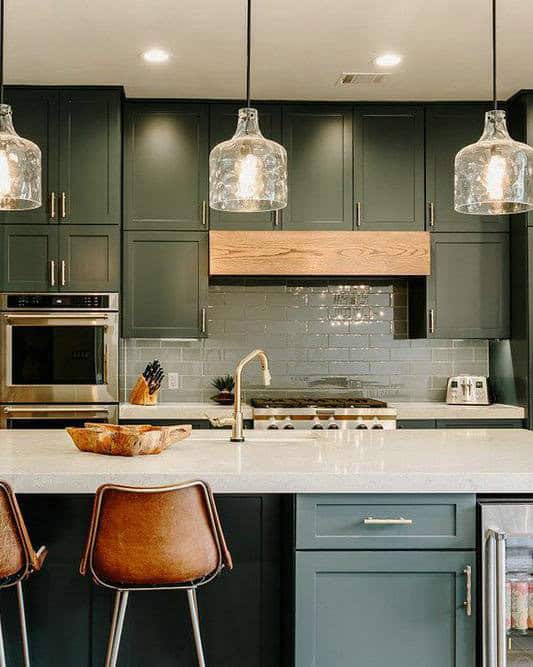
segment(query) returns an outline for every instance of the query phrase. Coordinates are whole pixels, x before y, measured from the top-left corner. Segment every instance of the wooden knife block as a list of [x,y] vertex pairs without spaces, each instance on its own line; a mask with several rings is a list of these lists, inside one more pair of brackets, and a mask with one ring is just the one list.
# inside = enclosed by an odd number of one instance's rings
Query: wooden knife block
[[158,401],[158,394],[159,390],[156,390],[151,396],[149,393],[149,388],[145,378],[141,375],[139,377],[130,394],[129,400],[131,404],[142,405],[155,405]]

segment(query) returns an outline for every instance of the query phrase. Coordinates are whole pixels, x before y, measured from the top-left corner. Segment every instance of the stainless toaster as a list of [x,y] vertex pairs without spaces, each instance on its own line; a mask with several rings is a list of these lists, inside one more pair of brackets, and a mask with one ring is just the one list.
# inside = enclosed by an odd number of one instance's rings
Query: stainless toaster
[[462,405],[487,405],[490,403],[489,399],[488,382],[487,378],[483,376],[459,375],[461,376],[453,376],[448,379],[447,386],[446,402],[449,404]]

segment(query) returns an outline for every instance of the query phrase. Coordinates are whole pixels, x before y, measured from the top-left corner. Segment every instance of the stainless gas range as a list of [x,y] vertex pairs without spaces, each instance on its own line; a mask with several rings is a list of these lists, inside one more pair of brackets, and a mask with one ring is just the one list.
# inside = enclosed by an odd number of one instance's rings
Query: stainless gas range
[[387,407],[386,403],[377,400],[362,398],[344,397],[340,398],[318,397],[302,398],[258,398],[252,399],[254,429],[265,430],[282,430],[303,429],[326,430],[351,429],[372,430],[394,430],[396,426],[396,410]]

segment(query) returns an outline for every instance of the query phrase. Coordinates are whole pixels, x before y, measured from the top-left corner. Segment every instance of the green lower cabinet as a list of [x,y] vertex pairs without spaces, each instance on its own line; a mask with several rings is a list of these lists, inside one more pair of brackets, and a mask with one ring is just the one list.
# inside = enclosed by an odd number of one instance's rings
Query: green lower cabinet
[[124,233],[123,244],[124,261],[122,336],[133,338],[201,338],[207,334],[206,320],[208,269],[208,242],[207,233],[189,232],[144,232],[134,231]]
[[59,283],[61,291],[120,291],[120,228],[116,225],[69,225],[60,228],[59,241]]
[[408,667],[415,665],[437,667],[475,667],[475,588],[472,589],[472,614],[468,616],[465,604],[467,597],[467,566],[471,567],[471,583],[475,582],[475,552],[340,551],[332,552],[296,552],[295,648],[295,667],[383,667],[387,666]]
[[23,223],[15,225],[1,225],[0,230],[1,245],[0,254],[1,279],[2,291],[52,291],[57,290],[58,240],[58,231],[57,226],[36,224],[32,225]]

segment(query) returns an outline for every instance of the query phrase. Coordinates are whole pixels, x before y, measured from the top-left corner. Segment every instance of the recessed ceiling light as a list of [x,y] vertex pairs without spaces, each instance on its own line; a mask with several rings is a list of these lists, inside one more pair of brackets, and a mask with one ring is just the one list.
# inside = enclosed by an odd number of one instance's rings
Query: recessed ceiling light
[[168,61],[170,57],[169,53],[162,49],[154,48],[146,51],[142,54],[145,61],[152,63],[163,63]]
[[397,66],[402,60],[402,56],[392,53],[387,53],[376,57],[374,61],[377,66],[384,67],[390,67]]

